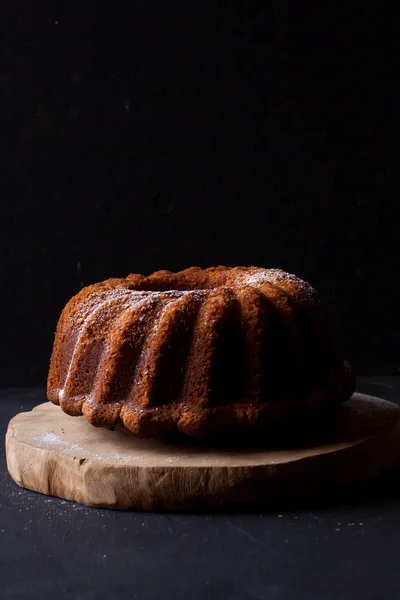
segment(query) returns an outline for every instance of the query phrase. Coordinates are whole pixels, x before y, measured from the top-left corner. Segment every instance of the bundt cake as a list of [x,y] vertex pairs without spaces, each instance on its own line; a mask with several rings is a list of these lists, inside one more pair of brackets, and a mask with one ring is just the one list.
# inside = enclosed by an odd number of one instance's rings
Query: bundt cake
[[112,279],[84,288],[68,302],[61,315],[56,332],[48,379],[48,398],[70,415],[84,415],[92,425],[108,427],[121,426],[139,436],[158,436],[177,431],[191,436],[202,437],[225,430],[236,431],[259,431],[291,417],[318,410],[348,399],[354,391],[354,380],[350,367],[342,359],[333,330],[317,293],[309,284],[281,270],[250,267],[220,267],[204,269],[193,267],[177,273],[159,271],[147,277],[133,274],[124,279]]

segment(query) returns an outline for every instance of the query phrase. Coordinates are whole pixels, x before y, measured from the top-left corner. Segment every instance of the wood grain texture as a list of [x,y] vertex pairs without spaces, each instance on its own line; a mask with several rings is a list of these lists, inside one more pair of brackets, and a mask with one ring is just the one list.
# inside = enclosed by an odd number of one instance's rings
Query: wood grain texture
[[271,506],[312,497],[335,486],[357,483],[372,477],[400,462],[400,409],[391,402],[355,393],[351,400],[337,408],[325,433],[324,442],[304,447],[282,449],[252,448],[218,448],[204,445],[175,443],[152,439],[138,439],[123,432],[92,427],[83,417],[69,417],[56,406],[46,402],[27,412],[18,414],[9,423],[6,439],[7,466],[11,477],[22,487],[92,506],[120,509],[149,510],[199,510],[237,506]]

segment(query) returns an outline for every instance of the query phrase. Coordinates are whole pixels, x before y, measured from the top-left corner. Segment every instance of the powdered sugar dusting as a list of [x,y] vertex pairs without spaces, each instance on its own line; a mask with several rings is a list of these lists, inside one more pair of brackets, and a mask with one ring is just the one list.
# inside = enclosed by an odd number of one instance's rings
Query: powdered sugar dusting
[[[40,447],[43,447],[47,449],[56,450],[73,456],[73,459],[79,460],[80,464],[85,463],[89,457],[88,454],[90,450],[90,457],[98,460],[105,461],[109,460],[111,458],[110,453],[108,453],[97,451],[96,444],[91,444],[86,438],[84,446],[61,435],[57,435],[54,431],[42,434],[32,440]],[[112,460],[121,460],[121,454],[116,451],[112,453]],[[143,458],[140,456],[135,456],[134,460]]]
[[106,302],[112,297],[115,298],[121,298],[126,294],[121,294],[122,289],[120,289],[118,294],[114,288],[110,290],[102,290],[91,294],[81,302],[75,306],[73,311],[69,317],[72,322],[74,327],[79,328],[85,323],[90,316]]
[[151,300],[155,302],[162,299],[171,300],[178,299],[184,296],[201,297],[207,292],[205,290],[165,291],[144,291],[132,290],[120,287],[110,289],[93,294],[80,305],[77,306],[70,318],[74,321],[74,326],[83,330],[90,320],[94,319],[99,312],[104,311],[105,320],[107,316],[107,307],[112,307],[117,302],[121,311],[131,307],[140,301],[146,299]]
[[[245,285],[253,285],[274,284],[278,285],[287,283],[294,287],[299,291],[305,294],[310,303],[317,305],[319,304],[319,296],[316,290],[308,283],[294,275],[278,269],[260,269],[259,271],[245,278]],[[285,288],[285,291],[290,294],[290,290]]]
[[[71,450],[81,454],[82,455],[86,453],[85,449],[80,445],[62,438],[53,432],[49,432],[42,435],[37,440],[49,447],[57,447],[57,449]],[[80,456],[83,458],[85,456]]]

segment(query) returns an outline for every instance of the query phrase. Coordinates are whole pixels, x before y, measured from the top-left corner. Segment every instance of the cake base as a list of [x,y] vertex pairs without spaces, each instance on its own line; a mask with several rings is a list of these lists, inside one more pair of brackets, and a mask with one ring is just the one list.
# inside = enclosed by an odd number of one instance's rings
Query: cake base
[[50,403],[41,404],[29,412],[20,413],[10,421],[6,438],[7,465],[10,474],[17,484],[28,489],[95,507],[152,511],[191,511],[230,507],[278,507],[301,500],[317,497],[322,493],[341,486],[365,481],[400,463],[400,409],[391,402],[355,393],[350,400],[336,409],[331,418],[329,430],[324,433],[324,441],[305,447],[278,449],[213,447],[197,443],[173,443],[155,439],[139,439],[120,431],[92,427],[83,417],[69,417],[58,407]]

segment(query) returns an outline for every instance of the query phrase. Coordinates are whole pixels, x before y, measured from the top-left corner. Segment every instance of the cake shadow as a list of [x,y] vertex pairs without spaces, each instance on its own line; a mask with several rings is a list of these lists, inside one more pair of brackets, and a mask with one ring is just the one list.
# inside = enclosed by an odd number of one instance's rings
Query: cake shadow
[[[163,443],[187,448],[216,450],[250,452],[257,450],[299,450],[321,446],[345,443],[356,439],[370,436],[393,420],[393,414],[380,411],[380,407],[365,407],[365,397],[355,393],[351,400],[344,403],[317,411],[304,412],[260,429],[231,428],[227,430],[221,430],[202,438],[189,437],[184,434],[177,432],[159,438]],[[396,412],[395,421],[400,417],[400,411],[395,407]]]
[[221,430],[202,438],[189,437],[184,434],[177,432],[161,437],[163,443],[186,448],[216,450],[232,451],[245,453],[260,450],[300,449],[310,447],[332,439],[332,420],[329,414],[314,415],[310,418],[303,417],[295,420],[288,420],[270,427],[266,427],[261,430],[252,430],[248,431],[240,429]]

